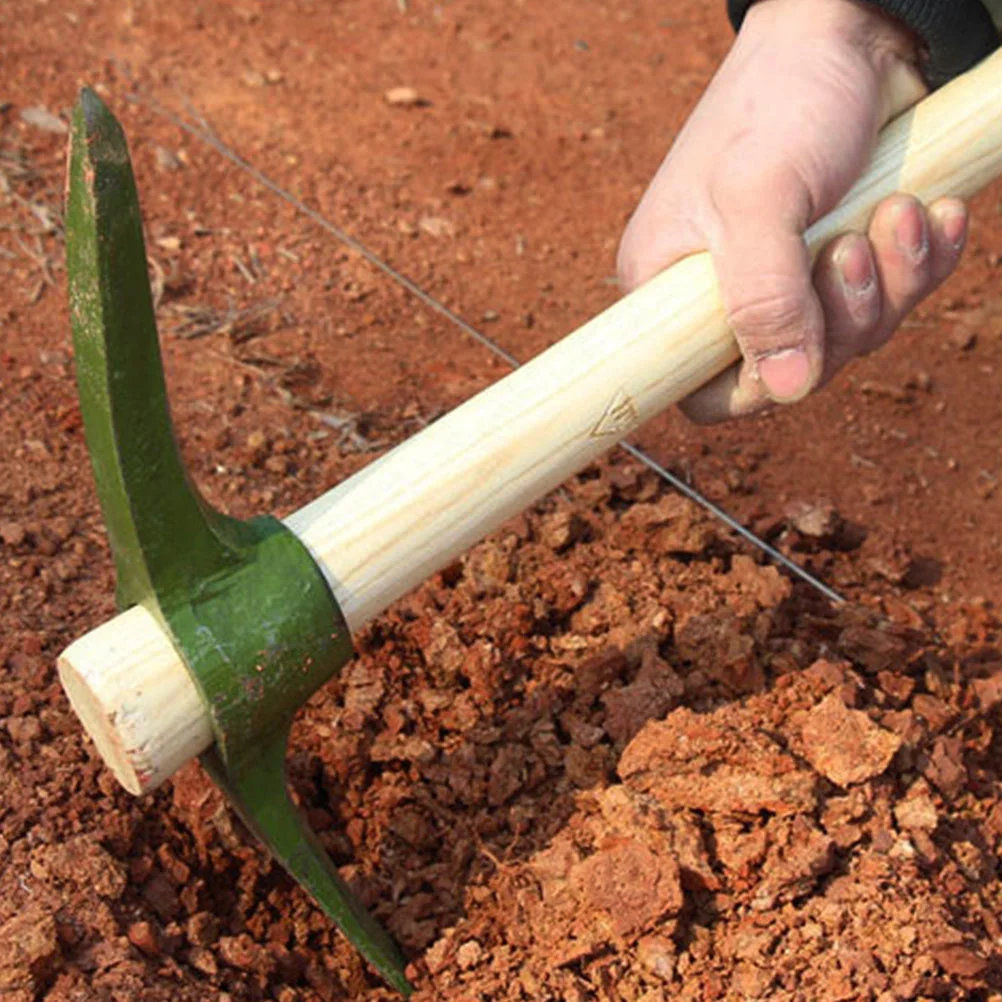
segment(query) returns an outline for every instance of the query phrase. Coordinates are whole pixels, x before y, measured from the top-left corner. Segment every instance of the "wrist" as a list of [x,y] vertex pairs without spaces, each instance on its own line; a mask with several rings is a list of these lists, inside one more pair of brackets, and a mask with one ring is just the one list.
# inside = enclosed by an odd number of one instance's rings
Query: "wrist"
[[888,54],[917,65],[921,41],[905,24],[869,0],[753,0],[747,12],[745,23],[782,18],[786,23],[795,18],[802,26],[836,35],[859,49]]
[[877,84],[881,103],[881,119],[887,121],[920,100],[928,91],[919,68],[921,40],[905,25],[868,0],[755,0],[747,12],[745,25],[749,32],[764,35],[774,35],[778,32],[789,39],[789,44],[808,48],[821,40],[843,46],[860,60],[861,70],[869,70]]
[[[913,64],[917,55],[923,81],[931,87],[938,87],[969,69],[1002,44],[1001,25],[997,27],[990,12],[997,7],[997,0],[848,0],[793,0],[803,7],[817,11],[834,1],[844,13],[835,15],[841,19],[852,6],[874,18],[881,17],[891,29],[891,52]],[[740,28],[749,10],[754,7],[756,18],[765,16],[765,10],[783,4],[786,0],[727,0],[728,15],[736,30]],[[886,28],[877,26],[875,37],[883,43],[888,39]],[[902,38],[908,52],[901,50]]]

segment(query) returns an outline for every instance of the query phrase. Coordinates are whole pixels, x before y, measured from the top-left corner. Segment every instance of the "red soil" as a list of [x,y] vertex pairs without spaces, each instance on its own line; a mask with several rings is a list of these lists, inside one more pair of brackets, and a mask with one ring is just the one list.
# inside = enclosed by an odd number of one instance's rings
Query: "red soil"
[[[775,570],[621,454],[584,473],[393,608],[358,638],[360,657],[301,712],[289,761],[295,788],[343,872],[405,947],[422,1000],[892,999],[1001,997],[1002,681],[999,623],[1002,307],[997,276],[1002,234],[996,187],[980,197],[965,268],[884,351],[796,410],[707,432],[668,414],[642,431],[642,444],[852,598],[840,611]],[[391,997],[314,906],[257,848],[196,764],[143,802],[118,790],[70,711],[53,670],[60,649],[112,614],[112,575],[75,401],[59,220],[65,136],[25,122],[30,107],[65,114],[82,82],[100,85],[130,135],[144,207],[175,414],[187,460],[208,497],[237,515],[292,511],[503,373],[503,366],[296,211],[150,108],[152,99],[190,118],[189,102],[243,155],[525,359],[613,300],[614,245],[632,205],[730,40],[719,2],[518,5],[363,2],[217,5],[8,3],[0,11],[0,525],[0,987],[4,1000],[371,999]],[[412,86],[421,103],[389,104],[385,92]]]

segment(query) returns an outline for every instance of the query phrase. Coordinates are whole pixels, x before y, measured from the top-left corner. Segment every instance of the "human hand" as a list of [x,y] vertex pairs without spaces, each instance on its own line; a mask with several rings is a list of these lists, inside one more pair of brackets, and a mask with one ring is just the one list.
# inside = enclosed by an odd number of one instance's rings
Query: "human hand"
[[925,95],[925,87],[915,67],[912,36],[871,7],[853,0],[759,0],[749,11],[733,47],[670,150],[629,223],[620,245],[618,265],[622,285],[629,291],[689,253],[710,250],[725,307],[744,359],[684,401],[681,408],[694,420],[705,423],[753,413],[773,402],[792,403],[826,382],[854,356],[868,353],[885,343],[909,311],[955,269],[967,235],[967,210],[959,199],[940,199],[926,209],[911,196],[895,195],[878,205],[866,234],[847,233],[828,244],[812,268],[801,233],[834,207],[868,164],[880,127]]

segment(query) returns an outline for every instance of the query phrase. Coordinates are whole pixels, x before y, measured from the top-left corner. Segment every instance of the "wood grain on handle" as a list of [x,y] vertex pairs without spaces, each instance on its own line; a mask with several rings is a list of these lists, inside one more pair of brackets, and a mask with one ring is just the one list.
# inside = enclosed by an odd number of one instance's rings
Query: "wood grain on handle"
[[[651,416],[710,380],[739,357],[724,317],[709,255],[697,254],[672,267],[531,361],[399,446],[332,491],[285,519],[320,564],[352,629],[357,628],[505,521],[601,454]],[[71,700],[116,777],[135,794],[151,789],[212,743],[210,723],[184,665],[150,614],[133,608],[71,645],[59,660],[60,674]],[[876,203],[897,191],[910,192],[926,203],[945,195],[968,197],[1002,173],[1002,52],[922,102],[884,130],[871,167],[842,203],[805,235],[813,253],[840,232],[865,229]]]

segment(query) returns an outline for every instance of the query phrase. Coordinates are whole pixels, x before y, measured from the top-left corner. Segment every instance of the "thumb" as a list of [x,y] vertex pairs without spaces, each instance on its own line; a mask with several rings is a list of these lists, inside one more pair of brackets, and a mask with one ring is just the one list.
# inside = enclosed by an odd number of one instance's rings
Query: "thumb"
[[744,413],[770,401],[785,403],[801,399],[813,389],[823,370],[825,321],[822,306],[813,286],[810,260],[797,218],[786,221],[750,219],[739,211],[730,220],[711,249],[724,306],[745,360],[738,374],[736,406]]

